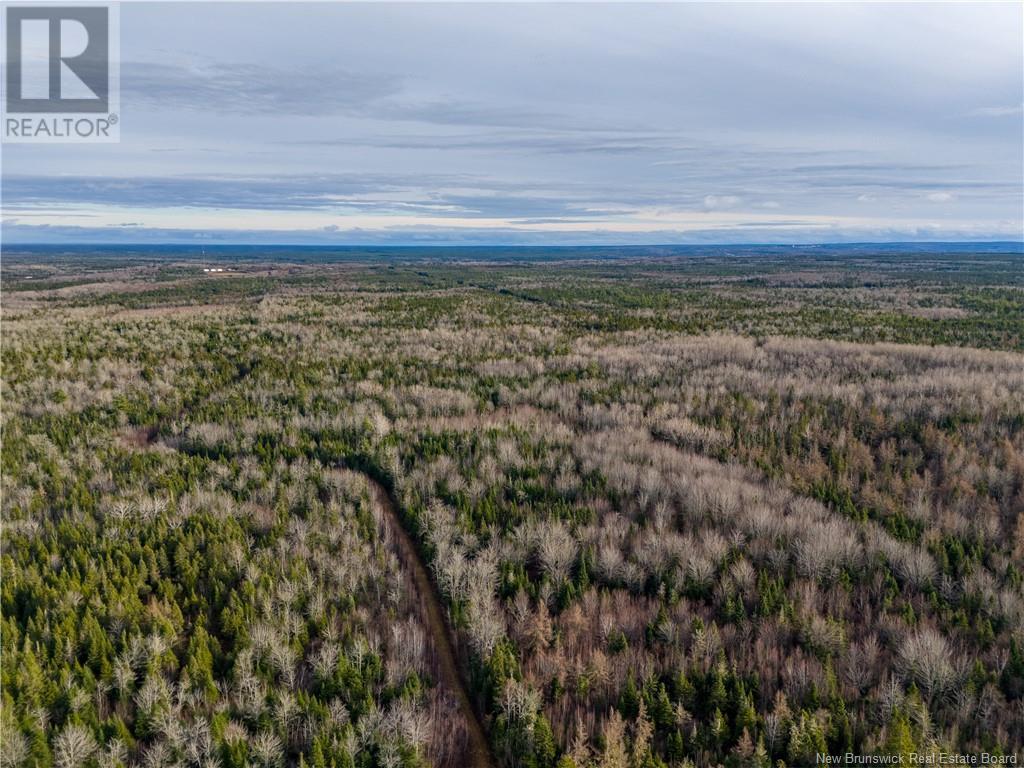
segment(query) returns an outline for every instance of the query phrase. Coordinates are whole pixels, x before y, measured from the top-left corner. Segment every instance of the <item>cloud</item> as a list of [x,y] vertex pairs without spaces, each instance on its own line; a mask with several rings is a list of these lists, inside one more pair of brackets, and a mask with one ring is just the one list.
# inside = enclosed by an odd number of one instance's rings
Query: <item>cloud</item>
[[184,110],[225,114],[299,116],[340,114],[364,111],[368,105],[400,92],[401,78],[380,73],[351,71],[334,67],[286,69],[248,63],[206,62],[185,65],[140,61],[124,61],[121,66],[122,99],[124,103],[161,112]]
[[449,126],[492,126],[533,128],[566,122],[567,118],[554,112],[517,108],[504,105],[489,105],[454,99],[444,99],[432,101],[395,100],[376,103],[368,107],[363,114],[377,119],[401,121],[410,121]]
[[706,195],[703,200],[704,208],[709,211],[734,208],[742,202],[741,197],[734,195]]
[[121,64],[122,101],[161,112],[183,110],[206,113],[289,117],[346,115],[350,117],[400,123],[411,122],[448,126],[515,127],[534,129],[545,126],[564,129],[595,130],[598,126],[582,124],[570,115],[553,111],[449,97],[424,99],[410,88],[407,77],[380,72],[348,70],[332,64],[313,67],[274,67],[261,64],[211,61],[207,60],[181,64],[146,61],[126,61]]
[[346,207],[367,207],[410,206],[430,190],[448,187],[464,188],[474,183],[471,177],[459,175],[425,174],[417,176],[406,174],[367,173],[361,174],[273,175],[243,174],[115,177],[91,176],[66,176],[56,180],[46,176],[9,176],[4,179],[5,207],[29,207],[91,204],[137,208],[216,208],[250,210],[301,210]]
[[[339,138],[281,142],[316,147],[372,147],[381,149],[466,151],[487,153],[504,152],[531,153],[543,155],[588,155],[592,154],[621,155],[680,153],[702,150],[706,152],[714,151],[698,142],[684,139],[674,132],[663,133],[589,127],[585,128],[568,127],[544,129],[538,128],[536,122],[527,121],[528,125],[503,127],[516,129],[496,133],[483,130],[453,134],[385,134],[355,135]],[[493,127],[493,123],[512,123],[518,113],[510,112],[478,116],[479,125]],[[693,160],[674,160],[651,163],[656,166],[693,164]],[[418,113],[416,108],[399,110],[409,118]],[[437,122],[455,122],[450,114]]]
[[880,226],[868,229],[837,226],[764,226],[752,221],[745,227],[729,229],[695,229],[684,232],[670,229],[654,229],[632,232],[619,232],[597,229],[586,231],[473,228],[456,230],[426,226],[393,228],[387,230],[367,229],[327,230],[323,228],[280,230],[195,230],[191,229],[48,226],[13,224],[8,220],[4,222],[6,246],[11,251],[21,245],[48,243],[87,243],[143,246],[156,243],[185,244],[199,240],[211,243],[340,246],[483,246],[505,245],[594,246],[663,246],[727,243],[738,244],[777,244],[781,245],[831,243],[888,243],[912,241],[947,242],[992,242],[1015,243],[1024,252],[1019,233],[1004,229],[961,229],[910,225],[899,227]]
[[969,117],[1003,117],[1024,114],[1024,103],[1016,105],[985,107],[974,109],[967,113]]
[[940,192],[934,192],[926,195],[926,199],[931,202],[940,203],[953,201],[956,197],[951,193],[942,191]]
[[593,208],[586,189],[573,189],[573,185],[530,185],[529,190],[520,185],[467,174],[373,174],[243,175],[156,177],[63,177],[57,182],[47,176],[12,176],[4,179],[5,210],[22,214],[47,210],[60,212],[91,205],[120,209],[212,209],[224,211],[299,212],[336,212],[340,214],[395,215],[421,214],[443,219],[454,216],[473,218],[549,218],[591,220],[629,213],[634,207],[608,206],[603,199]]
[[[5,146],[3,168],[4,208],[26,222],[167,225],[222,230],[277,227],[270,222],[294,222],[297,231],[338,224],[331,237],[348,237],[354,219],[429,220],[446,232],[456,218],[499,233],[501,221],[549,231],[562,225],[613,239],[628,226],[656,238],[668,218],[733,237],[722,221],[781,230],[791,221],[857,221],[866,236],[956,212],[967,231],[1020,231],[1024,206],[1019,101],[1024,85],[1020,6],[785,5],[775,10],[681,3],[643,6],[553,4],[492,6],[413,4],[398,14],[375,4],[312,4],[299,16],[281,4],[197,4],[184,15],[170,3],[126,6],[122,23],[122,142],[107,146]],[[863,40],[871,39],[872,56],[863,55]]]

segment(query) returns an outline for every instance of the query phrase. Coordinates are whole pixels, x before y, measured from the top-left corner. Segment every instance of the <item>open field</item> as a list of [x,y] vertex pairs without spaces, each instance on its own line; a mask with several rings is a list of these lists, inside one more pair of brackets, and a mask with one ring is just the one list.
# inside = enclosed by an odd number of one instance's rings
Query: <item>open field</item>
[[439,766],[494,765],[544,768],[814,765],[816,753],[902,754],[944,751],[1024,755],[1024,260],[1008,252],[777,249],[683,253],[536,252],[514,260],[508,253],[347,253],[321,262],[315,252],[107,253],[8,253],[3,268],[3,450],[2,662],[4,766]]

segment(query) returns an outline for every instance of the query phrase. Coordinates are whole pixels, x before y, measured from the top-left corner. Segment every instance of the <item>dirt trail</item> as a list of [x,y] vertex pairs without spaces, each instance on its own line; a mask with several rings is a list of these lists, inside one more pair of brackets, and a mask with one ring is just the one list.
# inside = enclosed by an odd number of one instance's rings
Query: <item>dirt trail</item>
[[433,640],[437,658],[441,685],[451,693],[463,714],[468,732],[468,742],[464,765],[468,768],[497,768],[497,764],[491,754],[488,739],[473,705],[465,682],[461,674],[451,629],[446,619],[446,613],[438,593],[421,559],[412,539],[404,527],[389,492],[376,481],[366,475],[375,502],[383,511],[383,516],[397,550],[399,560],[412,581],[423,614],[420,618]]
[[[361,473],[368,483],[374,501],[383,512],[383,518],[396,548],[399,561],[411,579],[415,597],[414,604],[419,606],[420,620],[433,641],[440,685],[451,694],[463,716],[467,731],[467,742],[464,766],[468,768],[498,768],[497,762],[492,755],[486,733],[471,700],[466,683],[461,674],[453,633],[446,618],[447,614],[437,590],[410,536],[403,525],[391,496],[383,486],[367,474]],[[121,437],[128,447],[145,448],[155,443],[159,432],[159,427],[133,429]]]

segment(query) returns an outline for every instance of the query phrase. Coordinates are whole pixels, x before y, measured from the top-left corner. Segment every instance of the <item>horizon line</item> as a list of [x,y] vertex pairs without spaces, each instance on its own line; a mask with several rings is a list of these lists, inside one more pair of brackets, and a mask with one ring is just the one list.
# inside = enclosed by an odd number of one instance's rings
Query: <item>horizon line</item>
[[687,243],[656,242],[644,243],[580,243],[576,244],[556,243],[546,244],[500,243],[337,243],[220,241],[205,243],[196,243],[170,240],[162,242],[139,241],[131,242],[102,242],[80,241],[22,242],[0,243],[0,250],[15,248],[29,249],[58,247],[65,248],[115,248],[138,247],[216,248],[233,247],[260,248],[348,249],[378,248],[383,249],[466,249],[495,248],[525,250],[548,249],[609,249],[735,247],[797,248],[868,246],[936,246],[947,245],[961,247],[975,245],[1005,245],[1024,249],[1024,238],[1018,240],[1002,239],[980,240],[856,240],[778,243],[780,242],[734,241]]

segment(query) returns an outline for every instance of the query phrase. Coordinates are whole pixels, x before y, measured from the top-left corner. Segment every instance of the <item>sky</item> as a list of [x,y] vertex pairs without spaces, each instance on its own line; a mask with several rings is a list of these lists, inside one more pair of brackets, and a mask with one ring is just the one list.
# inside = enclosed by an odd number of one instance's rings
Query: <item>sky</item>
[[243,242],[359,244],[522,244],[771,243],[1024,239],[1024,4],[461,4],[251,3],[199,4],[121,3],[121,138],[119,144],[3,145],[3,242]]

